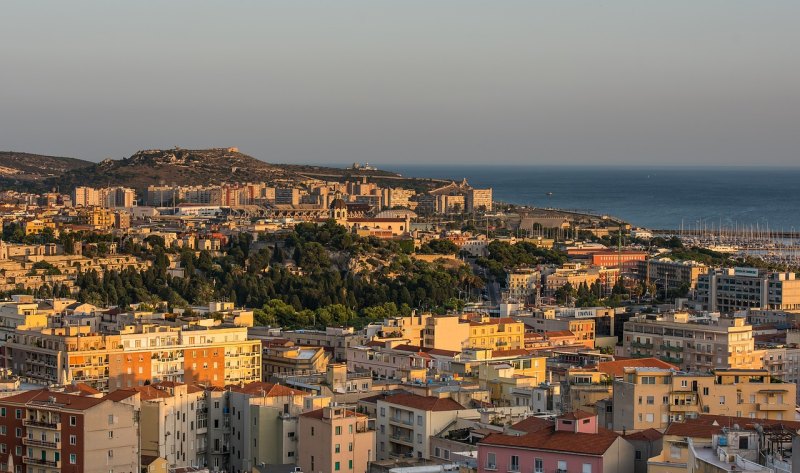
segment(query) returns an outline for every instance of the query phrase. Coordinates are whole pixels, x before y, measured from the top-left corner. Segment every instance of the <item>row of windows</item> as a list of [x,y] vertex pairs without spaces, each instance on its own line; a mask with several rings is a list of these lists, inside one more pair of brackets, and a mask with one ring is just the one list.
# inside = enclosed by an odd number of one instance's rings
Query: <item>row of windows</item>
[[[507,472],[521,472],[520,457],[517,455],[510,455],[507,467]],[[497,455],[493,452],[488,452],[486,459],[485,468],[488,470],[498,470]],[[544,473],[544,460],[541,458],[534,458],[534,462],[533,469],[534,473]],[[556,472],[561,472],[565,473],[568,472],[566,460],[558,460],[557,465]],[[592,473],[592,463],[583,463],[581,473]]]

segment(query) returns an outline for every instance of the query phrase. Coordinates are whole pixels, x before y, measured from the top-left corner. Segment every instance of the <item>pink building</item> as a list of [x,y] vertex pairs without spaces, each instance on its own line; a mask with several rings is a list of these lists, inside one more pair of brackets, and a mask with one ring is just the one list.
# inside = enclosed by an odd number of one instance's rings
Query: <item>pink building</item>
[[615,432],[598,427],[596,415],[581,411],[559,416],[555,423],[537,418],[529,418],[512,426],[513,431],[505,434],[491,434],[478,444],[478,472],[589,473],[634,473],[634,447]]

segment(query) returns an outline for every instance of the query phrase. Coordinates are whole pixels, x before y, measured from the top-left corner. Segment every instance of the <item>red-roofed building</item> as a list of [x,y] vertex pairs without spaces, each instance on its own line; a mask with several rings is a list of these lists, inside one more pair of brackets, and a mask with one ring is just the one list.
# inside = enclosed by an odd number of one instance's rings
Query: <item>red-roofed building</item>
[[619,435],[611,431],[598,427],[596,415],[579,411],[557,418],[555,422],[545,426],[542,421],[531,422],[526,420],[512,426],[513,430],[525,432],[521,435],[497,434],[489,435],[478,444],[478,472],[527,472],[542,473],[549,472],[616,473],[633,473],[634,461],[634,447]]
[[15,471],[27,471],[32,472],[57,470],[93,473],[106,473],[110,471],[139,472],[139,421],[132,403],[117,401],[108,397],[94,397],[39,389],[24,392],[0,399],[0,471],[11,471],[9,463],[13,462]]
[[377,440],[377,459],[382,460],[392,458],[409,457],[430,459],[429,437],[439,433],[457,419],[471,418],[477,420],[480,416],[476,409],[468,409],[452,399],[432,396],[421,396],[413,394],[398,394],[377,400],[377,416],[376,420]]
[[375,460],[375,431],[368,429],[368,416],[341,407],[331,406],[301,414],[299,417],[297,433],[298,441],[298,456],[297,465],[305,472],[332,472],[341,471],[359,473],[366,473],[370,462]]

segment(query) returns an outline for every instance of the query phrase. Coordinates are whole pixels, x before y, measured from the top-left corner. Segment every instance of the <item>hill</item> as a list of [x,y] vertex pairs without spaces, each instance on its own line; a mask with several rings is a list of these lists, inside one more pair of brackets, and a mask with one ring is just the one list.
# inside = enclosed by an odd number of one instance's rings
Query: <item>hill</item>
[[147,150],[139,151],[130,157],[119,160],[105,160],[78,171],[69,172],[62,178],[63,185],[73,188],[78,185],[105,186],[124,185],[142,191],[150,185],[165,184],[196,185],[217,184],[227,182],[272,182],[279,179],[293,179],[297,177],[295,173],[262,161],[240,152],[235,148],[217,148],[198,150],[176,148],[167,150]]
[[365,178],[382,186],[393,187],[403,187],[425,190],[438,185],[443,181],[432,179],[408,179],[396,173],[374,169],[337,168],[322,166],[290,164],[271,164],[239,152],[237,148],[186,149],[175,148],[166,150],[155,149],[138,151],[130,157],[118,160],[108,159],[98,163],[69,158],[62,158],[10,152],[0,152],[0,186],[21,191],[41,192],[57,186],[63,192],[69,192],[77,186],[91,186],[95,187],[116,186],[134,187],[140,194],[149,186],[161,184],[202,185],[242,182],[293,183],[311,178],[338,181]]
[[46,187],[46,181],[53,179],[75,170],[84,169],[93,165],[91,162],[73,158],[52,156],[9,151],[0,151],[0,186],[13,188],[21,190],[42,188]]

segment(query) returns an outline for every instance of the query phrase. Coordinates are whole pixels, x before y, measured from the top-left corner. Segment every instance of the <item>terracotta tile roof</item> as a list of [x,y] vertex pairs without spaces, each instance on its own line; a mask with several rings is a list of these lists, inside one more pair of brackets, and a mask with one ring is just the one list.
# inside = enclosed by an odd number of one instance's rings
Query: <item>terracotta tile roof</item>
[[503,447],[520,448],[555,452],[594,455],[602,455],[622,436],[610,430],[599,428],[597,434],[567,432],[569,431],[556,431],[554,425],[546,428],[519,436],[500,434],[492,434],[480,441],[478,445],[491,445]]
[[694,438],[710,438],[714,435],[722,432],[722,426],[715,424],[707,424],[690,421],[688,422],[670,424],[665,431],[665,435]]
[[431,411],[443,411],[462,410],[466,408],[451,398],[439,398],[431,396],[423,396],[412,394],[398,394],[387,398],[386,397],[385,402],[420,410]]
[[77,383],[68,385],[64,388],[64,392],[77,394],[84,395],[96,395],[101,394],[101,392],[90,386],[84,383]]
[[631,367],[642,367],[668,369],[673,369],[678,370],[678,367],[669,363],[663,361],[657,358],[632,358],[628,359],[618,359],[614,361],[600,362],[598,365],[598,371],[603,372],[614,378],[621,377],[624,375],[624,369]]
[[105,396],[105,398],[116,402],[135,396],[137,393],[137,391],[130,389],[119,389],[114,391],[113,391]]
[[52,399],[56,404],[60,404],[63,409],[80,411],[88,409],[105,401],[105,398],[98,398],[83,396],[79,396],[58,392],[50,391],[46,388],[36,390],[26,391],[22,393],[0,399],[0,404],[12,404],[23,405],[33,401],[43,402],[47,402]]
[[140,394],[140,399],[144,401],[156,399],[169,398],[174,397],[168,391],[164,390],[148,385],[144,386],[140,386],[134,387],[132,389]]
[[532,416],[525,419],[511,426],[512,429],[515,430],[530,433],[536,432],[540,430],[549,428],[554,426],[553,422],[548,420]]
[[800,430],[800,421],[769,419],[755,419],[751,418],[726,416],[705,414],[701,414],[697,419],[692,419],[693,422],[698,422],[710,424],[715,422],[720,425],[725,426],[737,424],[742,428],[749,429],[755,428],[756,424],[763,426],[769,426],[782,425],[788,428],[796,430]]
[[631,441],[635,441],[639,440],[644,441],[654,441],[659,439],[663,437],[662,433],[652,428],[651,428],[624,436],[625,439]]
[[422,354],[438,355],[443,356],[456,356],[461,352],[432,348],[428,347],[424,347],[409,345],[396,345],[393,349],[398,351],[402,351],[411,353]]
[[307,396],[309,393],[302,391],[293,389],[279,384],[260,382],[253,382],[243,386],[235,385],[227,386],[231,391],[262,397],[282,397],[295,395],[302,396]]
[[570,420],[578,420],[593,417],[595,417],[595,414],[580,410],[576,410],[576,411],[564,414],[558,417],[559,419]]
[[404,390],[392,390],[375,395],[366,397],[359,399],[359,402],[370,403],[377,403],[378,400],[386,399],[388,397],[393,396],[399,394],[412,394],[408,391]]
[[545,332],[545,334],[544,334],[546,338],[559,337],[572,337],[576,335],[571,331],[567,330],[562,330],[560,331],[553,331]]

